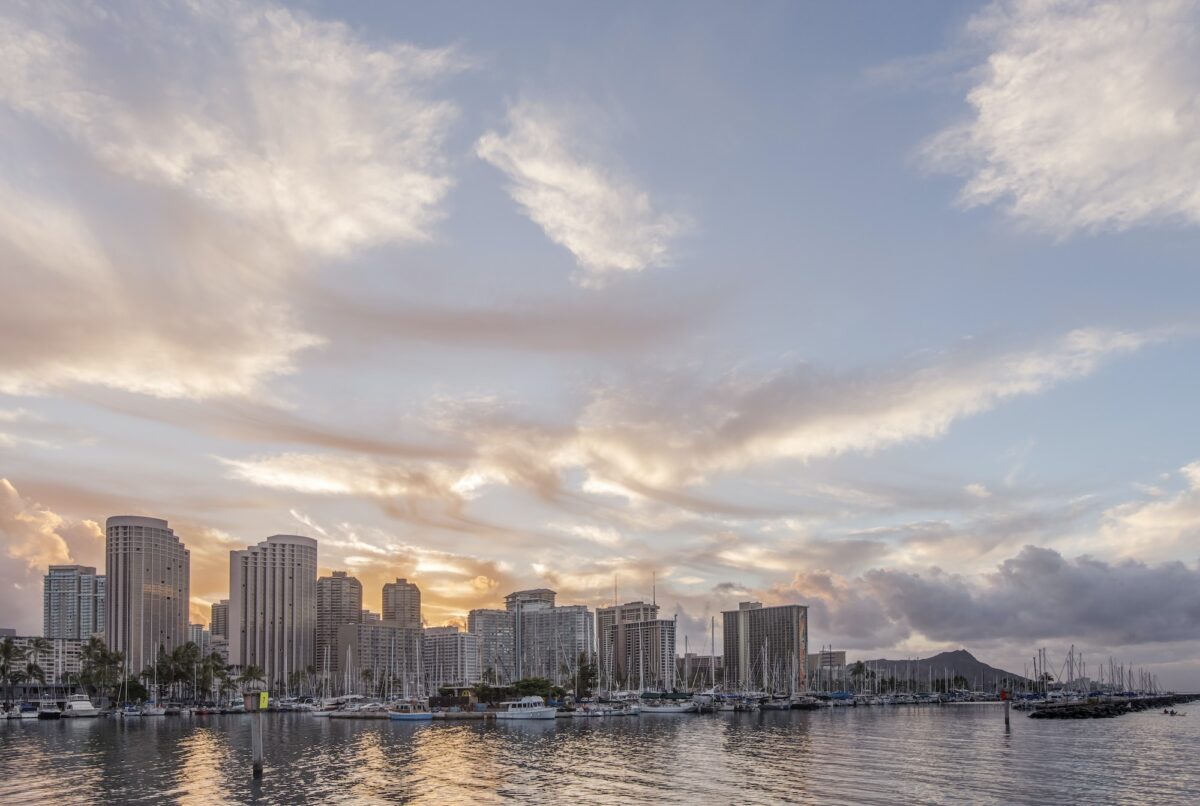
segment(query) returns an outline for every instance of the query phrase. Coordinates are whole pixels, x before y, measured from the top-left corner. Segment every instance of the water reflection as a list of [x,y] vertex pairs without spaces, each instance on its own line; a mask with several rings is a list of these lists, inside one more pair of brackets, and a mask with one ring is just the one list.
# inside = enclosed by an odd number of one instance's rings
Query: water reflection
[[256,784],[250,773],[250,716],[0,722],[0,803],[84,804],[164,799],[186,804],[255,800],[268,803],[325,802],[499,803],[513,800],[631,805],[643,803],[917,803],[999,802],[1042,803],[1053,801],[1142,803],[1189,802],[1200,783],[1192,761],[1200,747],[1200,720],[1165,719],[1153,714],[1136,714],[1118,719],[1062,723],[1015,718],[1008,734],[997,707],[833,709],[825,711],[521,722],[390,723],[319,719],[300,714],[266,716],[266,775]]

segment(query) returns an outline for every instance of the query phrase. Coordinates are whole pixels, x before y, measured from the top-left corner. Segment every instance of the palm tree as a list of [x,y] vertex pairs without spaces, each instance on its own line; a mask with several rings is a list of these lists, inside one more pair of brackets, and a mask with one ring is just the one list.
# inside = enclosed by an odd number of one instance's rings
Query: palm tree
[[26,658],[27,662],[24,672],[26,681],[31,683],[35,681],[40,685],[46,685],[46,674],[41,663],[43,653],[49,653],[53,651],[53,645],[46,639],[42,637],[34,637],[29,639],[26,651]]
[[[18,661],[22,656],[21,652],[17,647],[12,637],[5,637],[0,643],[0,683],[11,685],[9,678]],[[11,691],[10,689],[8,699],[11,700]]]
[[265,673],[262,667],[251,664],[244,668],[238,680],[242,684],[243,690],[251,684],[265,682]]
[[866,668],[863,661],[859,660],[852,666],[850,674],[852,679],[856,680],[856,686],[860,691],[862,680],[866,674]]
[[367,689],[369,695],[374,694],[372,685],[374,676],[372,669],[366,669],[362,671],[361,677]]

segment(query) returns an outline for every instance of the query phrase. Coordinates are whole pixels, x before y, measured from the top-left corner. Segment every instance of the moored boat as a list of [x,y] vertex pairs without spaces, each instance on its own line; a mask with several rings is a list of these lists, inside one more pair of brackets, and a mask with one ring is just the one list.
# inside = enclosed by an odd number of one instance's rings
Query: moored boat
[[37,718],[40,720],[56,720],[62,717],[62,712],[54,701],[44,700],[39,705],[37,711]]
[[396,703],[390,710],[388,716],[392,721],[423,721],[432,720],[433,714],[425,703],[418,701]]
[[68,697],[62,715],[65,718],[72,718],[95,717],[99,716],[99,711],[85,694],[73,694]]
[[556,709],[552,706],[547,706],[541,696],[526,696],[518,700],[500,703],[507,709],[497,712],[496,719],[510,720],[555,719]]

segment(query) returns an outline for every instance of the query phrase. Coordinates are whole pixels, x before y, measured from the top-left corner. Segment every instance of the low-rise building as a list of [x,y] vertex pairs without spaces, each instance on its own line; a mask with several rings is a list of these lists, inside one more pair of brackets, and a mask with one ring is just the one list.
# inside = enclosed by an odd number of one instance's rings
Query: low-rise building
[[44,683],[50,685],[72,682],[81,670],[82,648],[86,641],[78,639],[46,639],[50,648],[33,657],[28,654],[36,636],[12,636],[17,649],[27,661],[18,665],[23,669],[26,663],[33,662],[41,669],[45,678]]

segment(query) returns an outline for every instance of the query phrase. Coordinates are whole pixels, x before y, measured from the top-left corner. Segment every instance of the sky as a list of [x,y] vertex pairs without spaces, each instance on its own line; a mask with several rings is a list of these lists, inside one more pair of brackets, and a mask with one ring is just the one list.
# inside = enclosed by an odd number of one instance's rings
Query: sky
[[720,641],[720,612],[747,600],[810,606],[809,642],[863,657],[911,657],[961,647],[1019,673],[1038,650],[1143,665],[1170,687],[1200,689],[1200,341],[1200,58],[1200,6],[1193,2],[523,3],[47,2],[0,5],[0,627],[40,630],[41,577],[49,563],[103,564],[103,520],[119,513],[165,517],[190,549],[193,621],[228,592],[228,552],[284,532],[318,538],[320,573],[346,569],[363,581],[365,606],[379,610],[382,583],[403,576],[420,584],[427,624],[450,624],[520,588],[552,587],[566,604],[655,598],[694,652]]

